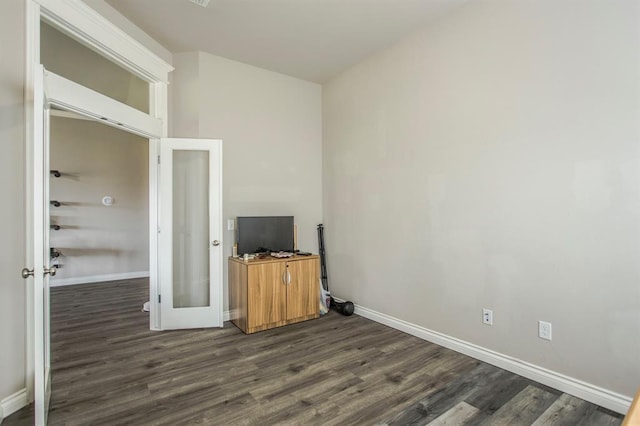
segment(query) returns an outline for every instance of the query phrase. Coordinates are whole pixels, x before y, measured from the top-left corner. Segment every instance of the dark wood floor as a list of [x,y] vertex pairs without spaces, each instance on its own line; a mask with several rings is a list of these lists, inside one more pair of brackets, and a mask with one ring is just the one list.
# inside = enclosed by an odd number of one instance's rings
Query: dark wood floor
[[[52,289],[52,398],[49,419],[51,425],[183,424],[242,425],[292,424],[297,425],[406,425],[482,424],[499,425],[619,425],[621,416],[594,405],[476,360],[357,316],[345,317],[332,313],[319,319],[246,336],[228,322],[223,329],[149,332],[148,314],[140,311],[148,297],[147,280],[135,280],[65,287]],[[6,419],[2,425],[31,424],[29,409],[24,409]]]

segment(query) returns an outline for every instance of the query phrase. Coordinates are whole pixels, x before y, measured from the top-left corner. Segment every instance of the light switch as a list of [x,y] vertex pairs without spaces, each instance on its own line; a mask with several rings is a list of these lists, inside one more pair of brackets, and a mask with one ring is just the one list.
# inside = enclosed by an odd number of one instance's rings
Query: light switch
[[235,220],[233,219],[228,219],[228,225],[227,227],[229,231],[231,231],[235,230]]

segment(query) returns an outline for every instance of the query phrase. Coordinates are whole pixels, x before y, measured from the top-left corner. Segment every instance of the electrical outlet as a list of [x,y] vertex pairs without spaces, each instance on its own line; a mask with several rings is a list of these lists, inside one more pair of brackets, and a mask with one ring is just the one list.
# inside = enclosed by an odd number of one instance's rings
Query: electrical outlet
[[489,309],[484,308],[483,311],[483,316],[482,320],[483,324],[492,325],[493,325],[493,311]]
[[539,321],[539,336],[541,339],[552,340],[552,324],[548,322],[543,321]]
[[228,231],[231,231],[235,230],[235,219],[228,219],[227,225]]

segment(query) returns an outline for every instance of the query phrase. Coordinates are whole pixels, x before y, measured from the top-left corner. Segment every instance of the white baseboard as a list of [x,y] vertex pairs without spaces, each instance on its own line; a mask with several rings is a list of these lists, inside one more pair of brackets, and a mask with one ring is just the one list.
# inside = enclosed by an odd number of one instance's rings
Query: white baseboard
[[0,401],[0,424],[3,419],[9,416],[27,405],[28,402],[27,397],[27,389],[23,389],[5,398]]
[[231,311],[227,310],[223,312],[223,321],[230,321],[231,317]]
[[136,271],[138,272],[133,272],[110,274],[79,277],[65,278],[52,278],[50,281],[50,286],[53,287],[82,284],[112,281],[130,279],[149,277],[149,271]]
[[[632,402],[632,398],[608,390],[509,356],[491,350],[402,320],[359,305],[355,305],[355,314],[385,325],[474,358],[488,363],[582,399],[622,414],[627,412]],[[339,301],[344,300],[334,298]]]

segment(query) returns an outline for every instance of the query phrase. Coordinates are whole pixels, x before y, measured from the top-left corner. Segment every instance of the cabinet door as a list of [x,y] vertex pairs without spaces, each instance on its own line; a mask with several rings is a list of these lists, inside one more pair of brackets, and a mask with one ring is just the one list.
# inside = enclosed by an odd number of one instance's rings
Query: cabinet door
[[317,258],[308,260],[292,261],[286,263],[288,281],[287,288],[287,311],[286,316],[287,320],[316,315],[319,309],[319,286],[318,282],[319,270]]
[[286,287],[284,283],[285,268],[283,263],[267,263],[263,264],[251,265],[248,268],[248,329],[274,323],[281,323],[285,321],[286,309]]

